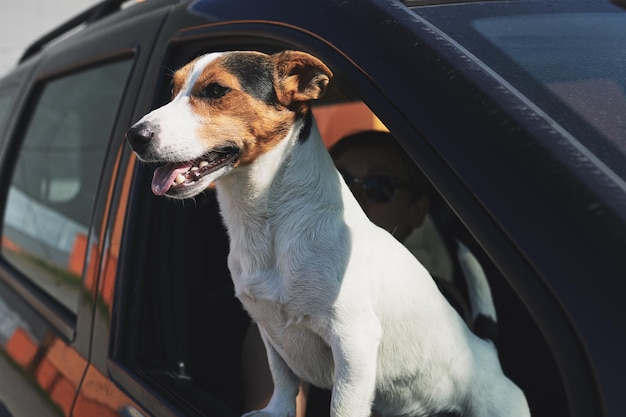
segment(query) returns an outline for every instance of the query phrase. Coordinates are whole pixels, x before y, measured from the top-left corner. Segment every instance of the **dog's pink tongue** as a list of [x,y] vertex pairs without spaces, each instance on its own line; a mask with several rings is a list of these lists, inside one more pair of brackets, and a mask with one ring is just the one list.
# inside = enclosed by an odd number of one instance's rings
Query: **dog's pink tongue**
[[158,168],[154,172],[151,188],[153,193],[158,196],[164,195],[170,188],[179,173],[183,173],[190,169],[192,165],[191,163],[184,163],[180,164],[172,163],[167,164]]

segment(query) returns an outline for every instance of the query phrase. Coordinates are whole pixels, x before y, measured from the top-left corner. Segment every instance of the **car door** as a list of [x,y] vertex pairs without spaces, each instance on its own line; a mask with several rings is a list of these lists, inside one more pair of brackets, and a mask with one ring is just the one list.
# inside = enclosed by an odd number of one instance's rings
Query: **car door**
[[114,182],[117,149],[123,140],[123,126],[127,126],[136,93],[141,84],[151,48],[167,9],[152,11],[148,7],[136,15],[134,10],[103,20],[64,40],[33,54],[28,63],[18,67],[12,77],[23,80],[8,112],[0,89],[1,116],[8,116],[3,136],[1,182],[2,239],[0,263],[0,300],[1,356],[0,401],[4,415],[15,417],[39,415],[71,415],[78,416],[137,415],[138,411],[133,402],[108,379],[106,367],[98,367],[98,355],[107,355],[107,348],[91,340],[94,312],[111,304],[113,292],[99,293],[100,263],[105,237],[109,186]]
[[[456,74],[450,66],[450,45],[416,20],[408,9],[383,6],[376,2],[362,2],[357,9],[350,3],[329,2],[324,9],[302,3],[265,6],[233,1],[229,3],[198,2],[179,6],[166,22],[154,56],[142,96],[143,108],[137,107],[134,119],[169,101],[171,72],[204,52],[251,49],[269,53],[285,49],[302,49],[322,59],[336,75],[329,91],[313,110],[327,146],[351,131],[373,129],[390,131],[430,180],[438,210],[432,214],[445,237],[443,245],[463,243],[487,273],[502,324],[501,359],[506,373],[526,392],[534,415],[588,415],[598,410],[594,384],[582,347],[556,300],[467,185],[446,154],[461,137],[448,135],[452,124],[445,117],[445,103],[437,101],[438,117],[432,117],[431,101],[459,95],[470,103],[459,112],[481,111],[472,100],[482,101],[481,87],[499,89],[458,76],[458,90],[448,89],[445,74]],[[214,190],[210,189],[191,202],[178,203],[150,194],[153,165],[139,164],[126,148],[120,158],[124,181],[117,192],[127,197],[124,215],[118,213],[110,246],[113,258],[118,260],[118,275],[110,275],[119,294],[112,318],[111,358],[108,363],[113,379],[155,415],[234,416],[262,403],[271,392],[271,381],[251,394],[248,369],[263,371],[263,355],[245,356],[252,327],[234,295],[226,264],[228,239],[220,218]],[[311,393],[307,416],[328,413],[328,393]],[[509,125],[517,123],[514,106],[504,110],[494,105]],[[450,250],[450,271],[459,268],[455,250]],[[486,129],[502,128],[499,121],[483,124]],[[559,354],[568,345],[568,357]],[[574,374],[575,382],[567,381]]]

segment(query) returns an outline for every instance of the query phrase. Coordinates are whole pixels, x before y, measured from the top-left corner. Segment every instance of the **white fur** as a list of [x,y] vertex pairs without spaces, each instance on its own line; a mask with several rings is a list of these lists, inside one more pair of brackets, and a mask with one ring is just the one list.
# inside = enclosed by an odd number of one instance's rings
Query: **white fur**
[[[280,143],[251,163],[237,167],[217,180],[219,205],[230,237],[229,265],[237,296],[258,325],[267,351],[275,389],[268,406],[247,416],[295,417],[295,400],[300,379],[333,390],[330,416],[335,417],[367,417],[373,408],[385,416],[432,416],[439,412],[453,412],[470,417],[524,417],[530,415],[523,392],[503,375],[494,345],[473,335],[441,294],[429,274],[410,252],[388,233],[370,222],[334,167],[314,124],[308,139],[297,138],[303,123],[300,119]],[[184,136],[193,130],[182,125],[195,122],[178,97],[176,102],[152,113],[160,125],[172,125],[163,141],[173,143],[182,137],[191,144],[180,146],[194,150],[202,138]]]
[[229,263],[237,295],[259,326],[267,349],[275,385],[275,394],[267,408],[259,415],[293,416],[299,379],[333,390],[331,417],[368,416],[372,407],[385,416],[429,416],[438,410],[456,411],[464,416],[487,417],[529,416],[529,412],[522,392],[502,374],[495,349],[491,344],[474,336],[442,296],[428,273],[410,253],[389,234],[369,221],[334,168],[317,132],[314,128],[311,137],[300,143],[294,131],[277,147],[246,168],[234,171],[217,182],[219,201],[231,239]]
[[488,282],[485,272],[477,259],[465,245],[457,241],[459,247],[457,254],[460,266],[466,278],[473,321],[480,314],[492,319],[494,322],[497,321],[497,316],[491,293],[491,289]]

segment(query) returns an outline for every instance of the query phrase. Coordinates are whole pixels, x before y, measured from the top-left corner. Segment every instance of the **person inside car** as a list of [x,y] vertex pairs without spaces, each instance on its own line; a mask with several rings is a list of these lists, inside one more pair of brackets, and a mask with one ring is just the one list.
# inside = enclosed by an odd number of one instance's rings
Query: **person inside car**
[[363,209],[372,222],[385,229],[400,241],[403,242],[415,228],[422,226],[429,207],[429,186],[427,180],[388,132],[370,130],[353,134],[340,139],[329,151],[338,170]]

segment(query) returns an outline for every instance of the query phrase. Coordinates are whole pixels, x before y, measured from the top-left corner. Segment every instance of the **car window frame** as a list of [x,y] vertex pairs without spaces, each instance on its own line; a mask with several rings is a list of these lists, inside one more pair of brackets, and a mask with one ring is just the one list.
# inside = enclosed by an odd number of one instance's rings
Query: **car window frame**
[[8,83],[4,85],[0,85],[0,99],[5,98],[7,99],[6,105],[7,105],[5,113],[0,113],[0,133],[4,131],[8,124],[10,117],[12,113],[12,107],[17,99],[17,95],[19,92],[19,84],[15,83]]

